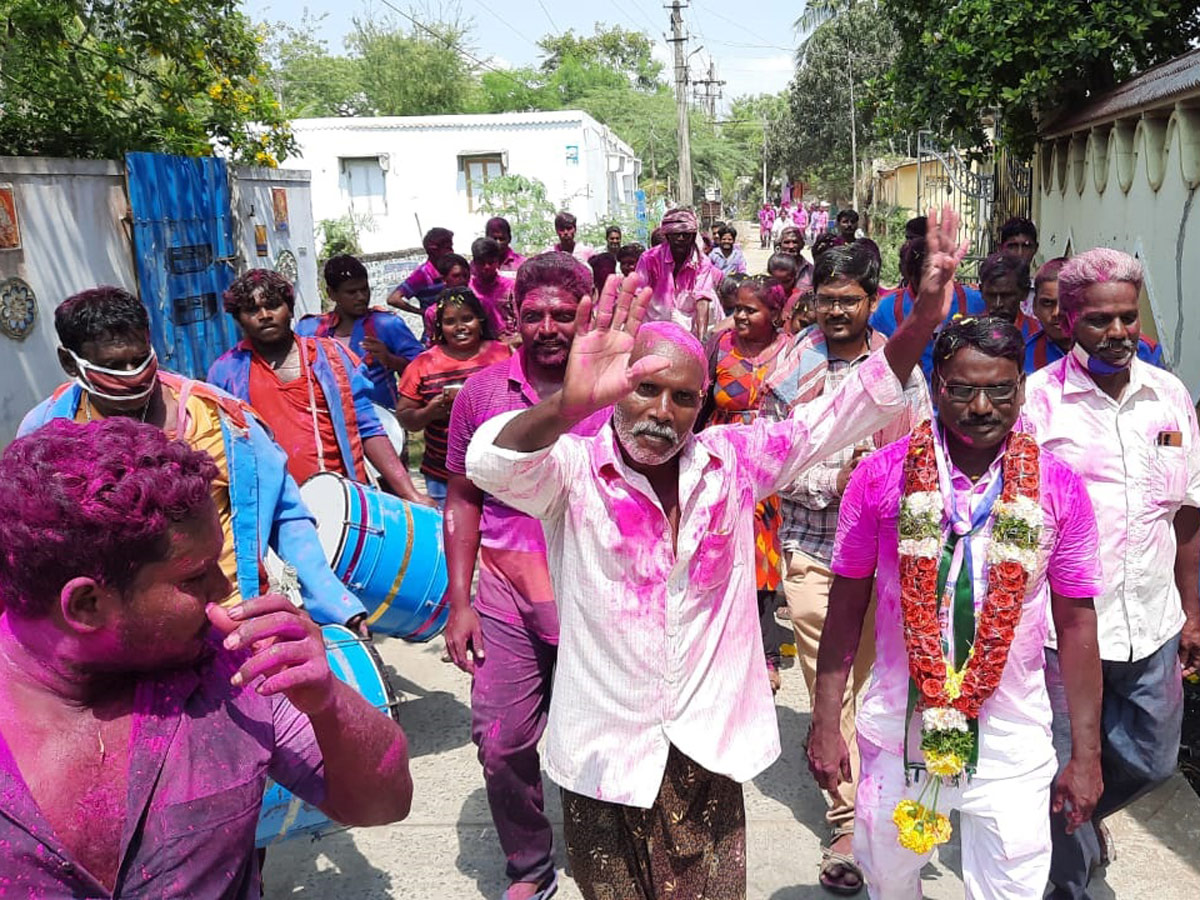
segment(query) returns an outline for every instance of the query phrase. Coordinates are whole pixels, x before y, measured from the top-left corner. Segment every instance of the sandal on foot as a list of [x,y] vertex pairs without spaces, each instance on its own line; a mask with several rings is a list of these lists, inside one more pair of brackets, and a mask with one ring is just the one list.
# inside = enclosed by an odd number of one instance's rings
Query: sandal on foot
[[[822,850],[822,861],[820,867],[819,882],[824,888],[832,893],[843,896],[850,896],[858,894],[864,886],[864,877],[853,856],[835,851],[827,847]],[[853,884],[847,884],[842,880],[848,876],[853,876],[857,881]],[[834,871],[835,867],[840,868],[840,872],[835,875]]]
[[[557,872],[555,871],[550,874],[547,880],[541,883],[538,887],[537,891],[530,896],[528,900],[549,900],[557,893],[558,883]],[[506,890],[500,900],[509,900],[509,892]]]

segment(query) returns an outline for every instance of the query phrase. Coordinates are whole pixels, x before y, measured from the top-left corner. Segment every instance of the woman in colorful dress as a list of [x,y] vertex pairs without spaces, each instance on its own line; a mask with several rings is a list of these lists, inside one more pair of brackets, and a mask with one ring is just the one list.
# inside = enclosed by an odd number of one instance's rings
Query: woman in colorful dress
[[[712,387],[708,425],[752,422],[757,417],[767,384],[781,353],[789,341],[789,335],[782,330],[782,309],[787,297],[785,288],[778,280],[764,276],[756,276],[740,282],[733,311],[733,328],[721,333],[713,343],[709,356]],[[778,497],[773,495],[757,503],[755,520],[756,578],[767,666],[773,691],[779,688],[779,641],[769,637],[775,627],[776,592],[781,583],[781,551],[779,539],[780,509]]]
[[427,493],[443,507],[448,477],[445,467],[449,418],[455,395],[470,375],[508,356],[510,351],[506,345],[495,340],[488,317],[481,302],[469,288],[457,287],[444,290],[432,308],[434,316],[430,330],[432,346],[414,359],[405,370],[400,381],[397,417],[408,432],[425,431],[425,446],[421,468],[426,481]]

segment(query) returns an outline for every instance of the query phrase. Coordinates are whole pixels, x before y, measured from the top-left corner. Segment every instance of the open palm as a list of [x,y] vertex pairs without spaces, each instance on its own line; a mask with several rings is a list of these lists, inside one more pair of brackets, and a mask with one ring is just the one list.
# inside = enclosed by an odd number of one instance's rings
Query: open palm
[[657,355],[647,355],[629,364],[637,333],[645,316],[651,293],[649,288],[639,288],[641,281],[635,273],[623,279],[616,274],[609,277],[598,300],[584,299],[579,305],[576,317],[576,329],[562,387],[562,408],[568,416],[582,418],[614,404],[631,392],[644,377],[667,368],[670,361]]
[[970,242],[958,240],[959,215],[947,204],[938,216],[936,209],[928,210],[925,255],[915,307],[919,312],[939,321],[945,320],[952,313],[954,297],[953,283],[955,274],[959,265],[968,252]]

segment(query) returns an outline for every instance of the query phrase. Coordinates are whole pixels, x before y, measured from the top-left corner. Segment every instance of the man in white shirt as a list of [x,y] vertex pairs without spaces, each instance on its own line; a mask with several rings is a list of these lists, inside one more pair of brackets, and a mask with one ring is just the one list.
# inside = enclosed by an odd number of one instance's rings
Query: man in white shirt
[[[1064,358],[1029,376],[1025,412],[1041,445],[1069,463],[1084,479],[1098,520],[1105,591],[1095,598],[1103,673],[1103,791],[1093,821],[1096,825],[1173,774],[1182,730],[1182,676],[1195,672],[1200,665],[1200,439],[1189,393],[1174,375],[1138,360],[1139,296],[1144,276],[1140,262],[1125,253],[1101,247],[1070,259],[1059,274],[1059,309],[1075,345]],[[1064,834],[1061,816],[1053,817],[1054,854],[1050,876],[1053,898],[1086,898],[1091,870],[1104,859],[1104,842],[1095,826]],[[1060,761],[1070,752],[1070,733],[1059,659],[1051,634],[1047,654],[1047,681],[1054,710],[1054,737]]]
[[[930,251],[917,305],[881,353],[864,363],[836,391],[800,408],[788,419],[692,432],[707,383],[707,361],[701,343],[674,322],[641,323],[651,296],[635,276],[609,280],[595,310],[583,300],[562,390],[532,408],[492,419],[479,428],[467,452],[467,475],[482,489],[543,522],[551,577],[562,627],[545,762],[548,775],[563,787],[565,834],[574,875],[585,898],[707,897],[720,899],[745,897],[745,822],[741,784],[762,771],[780,755],[776,718],[765,668],[754,586],[753,515],[757,500],[781,489],[812,463],[870,434],[905,409],[904,383],[951,304],[953,275],[967,248],[956,244],[957,218],[948,208],[929,228]],[[612,404],[613,418],[593,439],[566,434],[573,424]]]

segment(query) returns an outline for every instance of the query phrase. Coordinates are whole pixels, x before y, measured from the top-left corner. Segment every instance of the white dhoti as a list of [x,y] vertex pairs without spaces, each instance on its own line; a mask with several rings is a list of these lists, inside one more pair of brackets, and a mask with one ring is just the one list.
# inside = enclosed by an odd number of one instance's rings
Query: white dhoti
[[[964,780],[959,787],[941,786],[937,804],[938,812],[948,814],[953,808],[960,812],[959,830],[962,849],[962,871],[966,900],[1042,900],[1047,883],[1051,854],[1049,810],[1051,782],[1057,770],[1053,756],[1035,770],[1010,778]],[[933,854],[920,855],[900,846],[892,812],[901,799],[916,799],[926,781],[906,787],[902,757],[883,750],[860,736],[861,774],[856,793],[856,824],[853,840],[853,855],[864,872],[871,900],[916,900],[922,896],[920,872]]]

